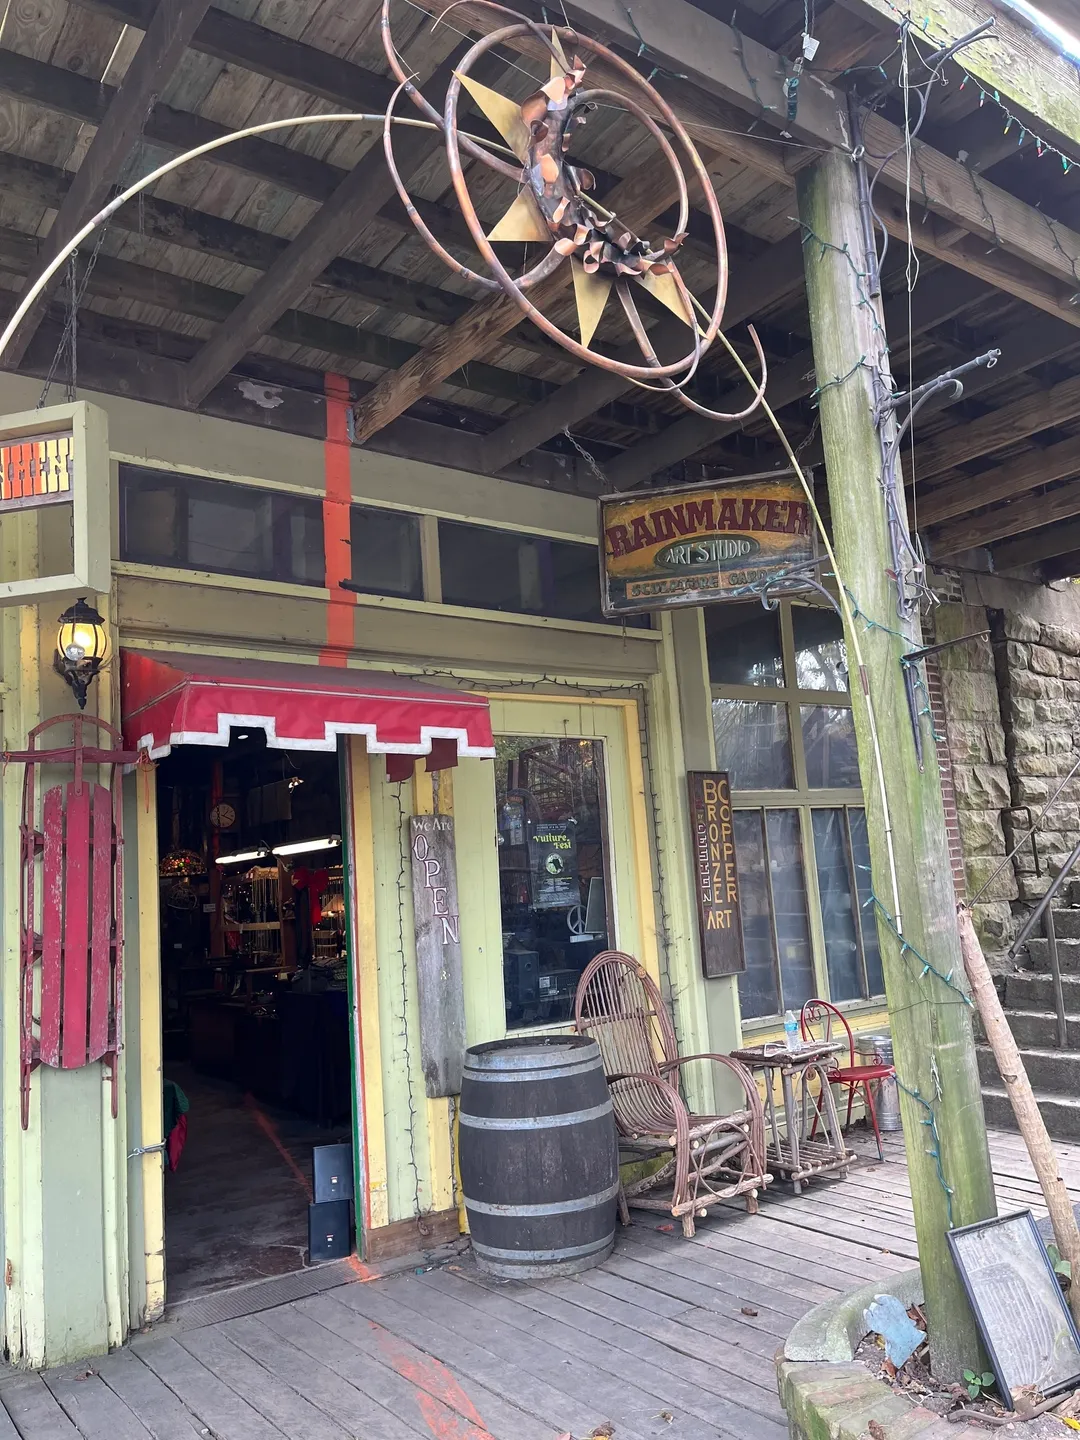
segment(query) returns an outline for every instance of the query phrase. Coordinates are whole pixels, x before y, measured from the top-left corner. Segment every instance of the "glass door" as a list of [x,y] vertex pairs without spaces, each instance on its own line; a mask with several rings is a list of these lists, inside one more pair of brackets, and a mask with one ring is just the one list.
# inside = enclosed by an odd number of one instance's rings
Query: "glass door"
[[[497,754],[494,761],[463,761],[454,775],[455,809],[462,890],[462,939],[470,1042],[534,1028],[562,1028],[572,1022],[574,998],[580,975],[594,955],[612,947],[630,951],[654,971],[656,943],[636,708],[625,704],[580,704],[499,698],[491,704]],[[467,892],[477,903],[464,904]]]

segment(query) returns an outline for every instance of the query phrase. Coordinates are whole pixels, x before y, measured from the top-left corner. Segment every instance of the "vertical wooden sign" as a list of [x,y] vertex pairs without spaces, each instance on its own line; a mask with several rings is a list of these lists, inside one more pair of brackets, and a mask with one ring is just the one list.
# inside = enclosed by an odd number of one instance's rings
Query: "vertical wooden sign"
[[445,1097],[460,1094],[465,1048],[465,1018],[453,817],[431,814],[410,816],[410,840],[421,1055],[428,1098]]
[[700,930],[703,974],[709,979],[743,972],[745,967],[729,778],[725,772],[688,771],[688,779],[696,897]]

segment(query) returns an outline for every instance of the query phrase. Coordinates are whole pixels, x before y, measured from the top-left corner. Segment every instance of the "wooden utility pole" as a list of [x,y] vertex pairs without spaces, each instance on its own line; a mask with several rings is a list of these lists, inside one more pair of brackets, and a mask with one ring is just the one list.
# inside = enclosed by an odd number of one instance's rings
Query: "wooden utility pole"
[[[980,1346],[975,1323],[947,1247],[946,1230],[993,1216],[996,1207],[958,929],[938,765],[929,722],[923,718],[924,770],[919,769],[900,656],[921,644],[918,621],[900,622],[882,491],[882,452],[874,410],[891,383],[879,297],[874,296],[866,210],[860,211],[857,166],[836,149],[798,173],[798,200],[834,544],[841,579],[865,619],[854,619],[866,673],[852,672],[851,691],[868,825],[874,890],[881,902],[878,923],[927,1313],[934,1374],[946,1381],[958,1380],[965,1366],[977,1368]],[[865,691],[869,688],[879,733],[876,746]],[[896,938],[896,899],[904,942]]]

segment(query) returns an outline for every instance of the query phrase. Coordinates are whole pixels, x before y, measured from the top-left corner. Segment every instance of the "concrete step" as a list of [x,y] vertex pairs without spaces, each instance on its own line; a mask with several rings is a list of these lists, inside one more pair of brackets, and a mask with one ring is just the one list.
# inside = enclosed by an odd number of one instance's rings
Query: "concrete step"
[[1055,906],[1053,910],[1055,931],[1059,939],[1080,940],[1080,908],[1059,908]]
[[[1056,1047],[1057,1037],[1057,1026],[1056,1013],[1051,1009],[1033,1008],[1029,1010],[1011,1010],[1007,1012],[1008,1023],[1020,1048],[1049,1049]],[[1080,1013],[1066,1015],[1067,1037],[1069,1048],[1080,1052]],[[976,1035],[982,1040],[982,1032],[976,1016]]]
[[[1055,1006],[1053,981],[1048,973],[1021,972],[1006,977],[1004,1005],[1007,1011],[1018,1010],[1053,1010]],[[1062,984],[1066,1013],[1080,1015],[1080,974],[1062,972]]]
[[[1058,1140],[1073,1141],[1080,1139],[1080,1097],[1052,1095],[1035,1091],[1035,1097],[1051,1137]],[[1016,1130],[1016,1124],[1011,1105],[1003,1087],[999,1086],[985,1086],[982,1093],[987,1124],[992,1127]]]
[[[1049,943],[1045,938],[1032,936],[1026,943],[1026,955],[1022,952],[1016,961],[1021,967],[1048,973],[1050,968]],[[1067,938],[1058,934],[1057,945],[1059,963],[1062,973],[1080,973],[1080,939]]]
[[[1080,1096],[1080,1050],[1063,1050],[1048,1046],[1043,1048],[1021,1048],[1021,1056],[1033,1089],[1058,1096],[1073,1097]],[[983,1085],[1000,1088],[1002,1082],[990,1046],[978,1045],[977,1050],[980,1076]]]

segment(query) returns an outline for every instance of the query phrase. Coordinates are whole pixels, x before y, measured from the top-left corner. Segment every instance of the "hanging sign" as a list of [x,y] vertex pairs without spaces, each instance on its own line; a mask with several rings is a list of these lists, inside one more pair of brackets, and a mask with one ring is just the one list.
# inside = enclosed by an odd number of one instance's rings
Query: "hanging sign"
[[811,513],[799,481],[793,476],[771,474],[712,485],[607,495],[600,500],[602,606],[605,614],[611,616],[722,600],[815,559]]
[[460,1094],[465,1048],[465,1020],[462,960],[453,817],[427,814],[410,817],[410,838],[421,1060],[429,1099]]
[[699,921],[703,972],[707,979],[743,972],[745,968],[729,777],[726,773],[691,771],[688,777],[696,897]]
[[72,403],[0,417],[0,517],[9,517],[8,524],[24,524],[26,571],[16,570],[0,582],[0,606],[40,602],[79,592],[107,595],[111,584],[110,501],[111,472],[105,412],[85,402]]
[[575,827],[571,821],[550,822],[535,822],[530,829],[528,844],[532,877],[532,908],[537,909],[568,909],[581,903]]

